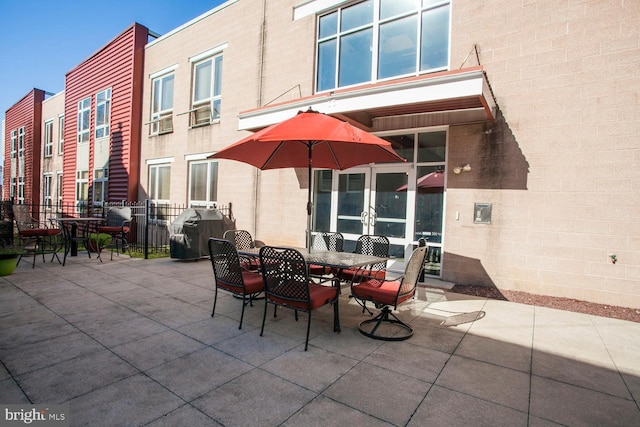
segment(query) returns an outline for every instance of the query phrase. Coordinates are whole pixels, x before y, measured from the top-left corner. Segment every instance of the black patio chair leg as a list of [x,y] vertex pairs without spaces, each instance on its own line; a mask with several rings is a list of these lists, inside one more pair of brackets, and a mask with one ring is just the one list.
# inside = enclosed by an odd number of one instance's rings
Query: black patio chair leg
[[[306,337],[305,346],[305,351],[307,351],[308,347],[309,336],[310,332],[311,320],[311,311],[309,311],[308,314],[308,321]],[[297,309],[296,311],[296,316],[297,314]]]
[[214,301],[212,310],[211,317],[214,317],[216,305],[217,299],[217,286],[215,287],[214,296]]
[[[358,326],[358,330],[364,335],[374,339],[388,341],[401,341],[410,338],[414,333],[413,328],[394,315],[388,306],[384,306],[376,317],[361,322]],[[376,332],[383,323],[392,324],[406,331],[403,335],[388,336],[376,335]],[[375,324],[371,331],[367,331],[362,327],[371,323]]]
[[239,330],[241,330],[242,325],[243,321],[246,304],[245,297],[245,295],[243,295],[242,307],[241,316],[239,327]]

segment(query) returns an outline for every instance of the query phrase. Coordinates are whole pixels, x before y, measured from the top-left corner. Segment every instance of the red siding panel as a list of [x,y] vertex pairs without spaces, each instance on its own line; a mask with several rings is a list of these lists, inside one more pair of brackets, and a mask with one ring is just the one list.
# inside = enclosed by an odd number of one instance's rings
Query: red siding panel
[[5,116],[4,182],[4,197],[9,198],[11,178],[11,158],[10,154],[11,144],[11,130],[17,130],[21,127],[25,127],[25,139],[24,143],[25,149],[25,200],[38,202],[40,198],[40,169],[42,114],[42,103],[45,98],[45,91],[38,89],[33,89],[19,101],[7,110]]
[[91,96],[91,109],[89,174],[93,173],[94,163],[95,97],[98,92],[110,87],[112,91],[110,123],[111,137],[110,145],[108,201],[136,200],[139,181],[139,169],[138,165],[140,146],[141,99],[142,95],[144,47],[148,39],[148,29],[137,23],[128,28],[93,55],[67,73],[65,84],[65,141],[64,166],[64,203],[73,202],[75,195],[75,181],[77,158],[77,102]]

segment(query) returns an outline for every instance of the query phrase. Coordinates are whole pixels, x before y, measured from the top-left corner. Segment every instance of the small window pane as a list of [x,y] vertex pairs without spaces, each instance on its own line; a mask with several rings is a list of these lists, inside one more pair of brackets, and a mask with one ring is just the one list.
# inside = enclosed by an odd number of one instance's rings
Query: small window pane
[[340,59],[339,86],[341,87],[369,81],[371,80],[372,50],[372,30],[369,29],[357,32],[341,38],[340,49]]
[[445,6],[425,12],[422,17],[421,61],[420,70],[426,70],[448,66],[449,34],[449,7]]
[[158,199],[168,200],[170,196],[170,167],[161,167],[158,171]]
[[345,8],[342,12],[341,31],[345,31],[364,25],[373,23],[373,2],[369,0],[350,7]]
[[378,74],[379,78],[385,78],[412,73],[416,70],[417,44],[417,16],[413,15],[402,19],[397,20],[381,25],[380,29],[379,52],[379,65]]
[[320,91],[327,90],[335,88],[336,64],[336,51],[337,43],[336,38],[319,44],[318,61],[318,75],[317,90]]
[[212,63],[210,60],[203,63],[196,65],[195,70],[195,81],[194,102],[196,102],[209,99],[211,96],[211,86],[212,82],[211,78],[212,68]]
[[156,113],[160,111],[161,100],[160,97],[160,87],[161,83],[160,79],[158,79],[153,81],[153,94],[152,109],[152,113]]
[[331,13],[331,14],[320,17],[319,22],[319,30],[318,37],[323,38],[328,36],[335,35],[337,32],[338,13],[336,12]]
[[191,171],[191,188],[190,188],[192,200],[200,200],[198,201],[206,200],[207,174],[207,163],[198,163],[196,164],[192,164]]
[[172,103],[173,105],[174,75],[172,75],[166,77],[162,79],[162,89],[161,110],[163,111],[168,110],[173,108]]
[[413,162],[414,151],[414,147],[415,141],[414,134],[409,134],[407,135],[400,135],[386,136],[383,138],[391,143],[394,150],[398,155],[410,162]]
[[222,67],[223,57],[218,55],[215,59],[215,75],[213,96],[219,96],[221,93],[222,71]]
[[331,204],[332,176],[332,171],[328,170],[320,170],[315,171],[314,182],[314,201],[313,224],[312,231],[330,231]]
[[419,134],[418,153],[418,162],[444,162],[446,157],[446,132],[442,131],[443,132],[437,132],[423,133]]
[[418,0],[380,0],[380,19],[384,19],[398,15],[404,13],[417,10],[418,4]]
[[210,188],[209,201],[217,201],[217,192],[218,162],[211,162],[210,165],[210,178],[209,176]]

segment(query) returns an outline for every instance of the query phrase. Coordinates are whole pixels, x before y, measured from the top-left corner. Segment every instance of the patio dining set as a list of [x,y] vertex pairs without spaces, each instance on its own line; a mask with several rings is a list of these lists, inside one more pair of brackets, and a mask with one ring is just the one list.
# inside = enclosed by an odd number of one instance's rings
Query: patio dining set
[[278,307],[293,309],[297,321],[299,311],[308,314],[305,351],[308,347],[312,311],[328,304],[332,304],[334,313],[333,332],[341,332],[340,326],[338,302],[344,285],[349,287],[353,299],[361,305],[363,313],[374,314],[367,306],[368,301],[381,311],[376,315],[359,323],[358,328],[363,335],[375,339],[389,341],[406,340],[413,335],[412,327],[398,318],[392,311],[415,295],[417,283],[424,264],[427,248],[423,246],[416,248],[408,261],[403,275],[395,278],[387,277],[386,262],[389,258],[389,240],[384,236],[364,235],[359,237],[354,253],[342,252],[343,238],[340,233],[317,233],[310,248],[283,247],[257,244],[247,230],[228,230],[222,238],[209,238],[208,245],[215,281],[215,290],[212,317],[215,313],[218,289],[229,292],[243,301],[239,326],[241,330],[246,305],[253,306],[256,299],[264,299],[264,311],[260,336],[263,336],[268,306],[274,305],[273,317],[277,317]]
[[[47,254],[51,254],[51,263],[55,259],[64,266],[66,262],[67,256],[77,256],[79,243],[83,244],[90,258],[93,251],[102,263],[101,251],[107,247],[111,247],[111,260],[115,249],[117,255],[128,247],[127,238],[131,224],[132,214],[131,208],[126,206],[117,206],[109,208],[105,217],[85,217],[65,215],[54,218],[50,218],[47,224],[33,217],[29,205],[20,204],[11,206],[21,246],[21,253],[18,262],[27,255],[33,254],[32,269],[37,258],[40,254],[44,262]],[[62,261],[57,253],[63,249]]]

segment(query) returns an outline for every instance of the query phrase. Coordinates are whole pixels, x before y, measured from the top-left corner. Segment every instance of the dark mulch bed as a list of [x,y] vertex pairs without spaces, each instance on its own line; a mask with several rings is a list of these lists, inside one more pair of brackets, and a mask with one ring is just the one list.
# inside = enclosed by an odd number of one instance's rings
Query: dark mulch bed
[[636,322],[640,323],[640,309],[637,309],[600,304],[582,301],[573,299],[531,294],[519,291],[501,290],[494,288],[481,286],[461,285],[456,285],[452,288],[452,292],[500,300],[564,310],[581,313]]

